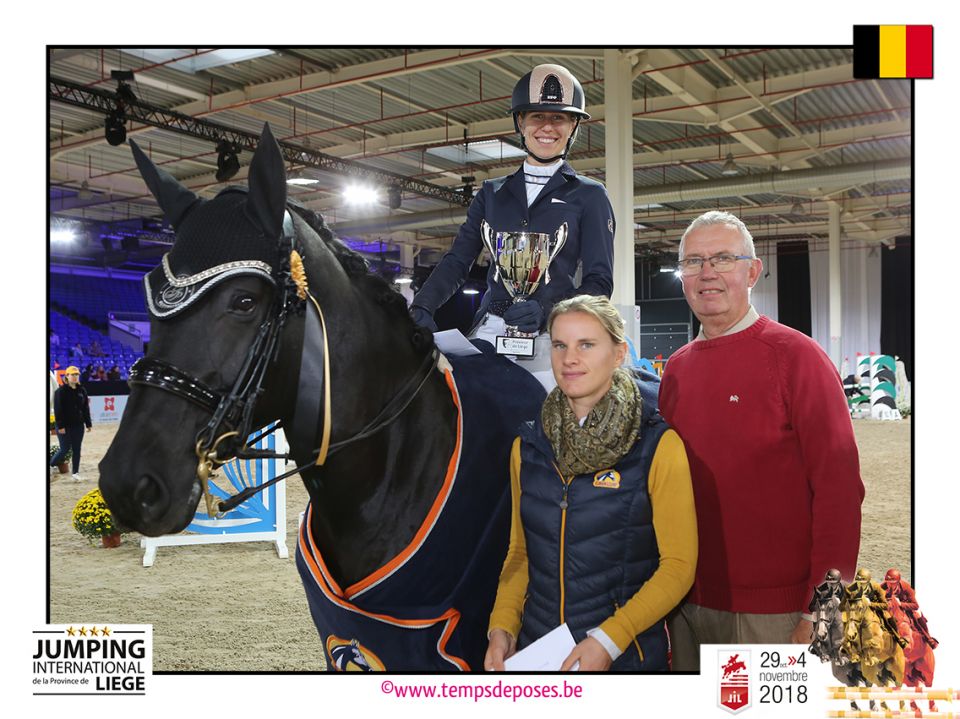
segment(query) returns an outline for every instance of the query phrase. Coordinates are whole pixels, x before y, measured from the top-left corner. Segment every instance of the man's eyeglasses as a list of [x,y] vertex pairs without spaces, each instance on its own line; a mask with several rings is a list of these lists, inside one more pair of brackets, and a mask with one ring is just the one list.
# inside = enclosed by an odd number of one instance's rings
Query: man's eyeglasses
[[707,258],[695,257],[683,259],[678,262],[678,267],[682,275],[687,276],[691,276],[699,274],[702,270],[704,262],[709,262],[713,269],[719,273],[725,273],[733,270],[737,260],[751,260],[756,258],[749,256],[741,256],[730,254],[720,254]]

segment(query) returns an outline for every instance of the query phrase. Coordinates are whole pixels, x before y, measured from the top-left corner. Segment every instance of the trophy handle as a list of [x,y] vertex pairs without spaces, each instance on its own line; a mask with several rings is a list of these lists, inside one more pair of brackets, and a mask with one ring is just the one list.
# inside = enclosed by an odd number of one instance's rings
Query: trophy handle
[[495,283],[499,278],[500,269],[493,241],[493,228],[487,223],[485,219],[481,219],[480,231],[481,238],[491,257],[491,261],[494,265],[495,269],[493,280]]
[[568,225],[565,221],[557,230],[555,234],[555,239],[554,246],[549,256],[544,279],[544,284],[549,284],[550,280],[549,269],[550,264],[553,260],[560,252],[565,244],[568,236]]

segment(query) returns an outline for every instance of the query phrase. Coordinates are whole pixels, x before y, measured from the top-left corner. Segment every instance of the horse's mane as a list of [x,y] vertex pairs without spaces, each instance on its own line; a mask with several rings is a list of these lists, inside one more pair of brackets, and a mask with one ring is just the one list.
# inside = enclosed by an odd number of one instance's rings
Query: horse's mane
[[322,215],[296,201],[288,199],[287,204],[315,232],[327,246],[344,270],[348,277],[391,316],[405,323],[410,329],[410,335],[413,346],[420,352],[426,353],[434,347],[433,335],[429,330],[414,324],[407,308],[406,300],[386,279],[371,271],[368,263],[364,257],[349,247],[336,236],[326,223]]

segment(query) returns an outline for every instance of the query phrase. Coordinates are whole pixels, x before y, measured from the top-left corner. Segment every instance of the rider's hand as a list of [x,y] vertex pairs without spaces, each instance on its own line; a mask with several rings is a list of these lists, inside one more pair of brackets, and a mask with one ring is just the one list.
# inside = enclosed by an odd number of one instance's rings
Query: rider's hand
[[509,306],[503,314],[503,319],[506,325],[516,327],[523,332],[535,332],[539,330],[544,316],[544,312],[543,308],[537,300],[529,299],[528,300],[517,302]]
[[433,332],[438,332],[438,327],[433,317],[433,314],[424,308],[417,305],[411,305],[409,311],[414,323],[427,329]]

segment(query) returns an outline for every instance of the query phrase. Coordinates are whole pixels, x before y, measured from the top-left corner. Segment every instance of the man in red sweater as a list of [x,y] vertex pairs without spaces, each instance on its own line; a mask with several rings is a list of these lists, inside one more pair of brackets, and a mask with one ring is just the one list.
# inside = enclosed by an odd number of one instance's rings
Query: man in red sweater
[[694,220],[681,238],[679,263],[685,298],[702,325],[698,338],[671,355],[662,379],[660,401],[662,416],[682,436],[690,463],[698,521],[699,557],[694,586],[669,623],[675,671],[698,671],[700,643],[811,643],[812,623],[802,614],[824,573],[835,566],[848,580],[854,576],[859,546],[863,489],[854,434],[839,373],[822,349],[811,338],[755,312],[748,294],[763,272],[750,233],[740,219],[726,212],[710,211]]

